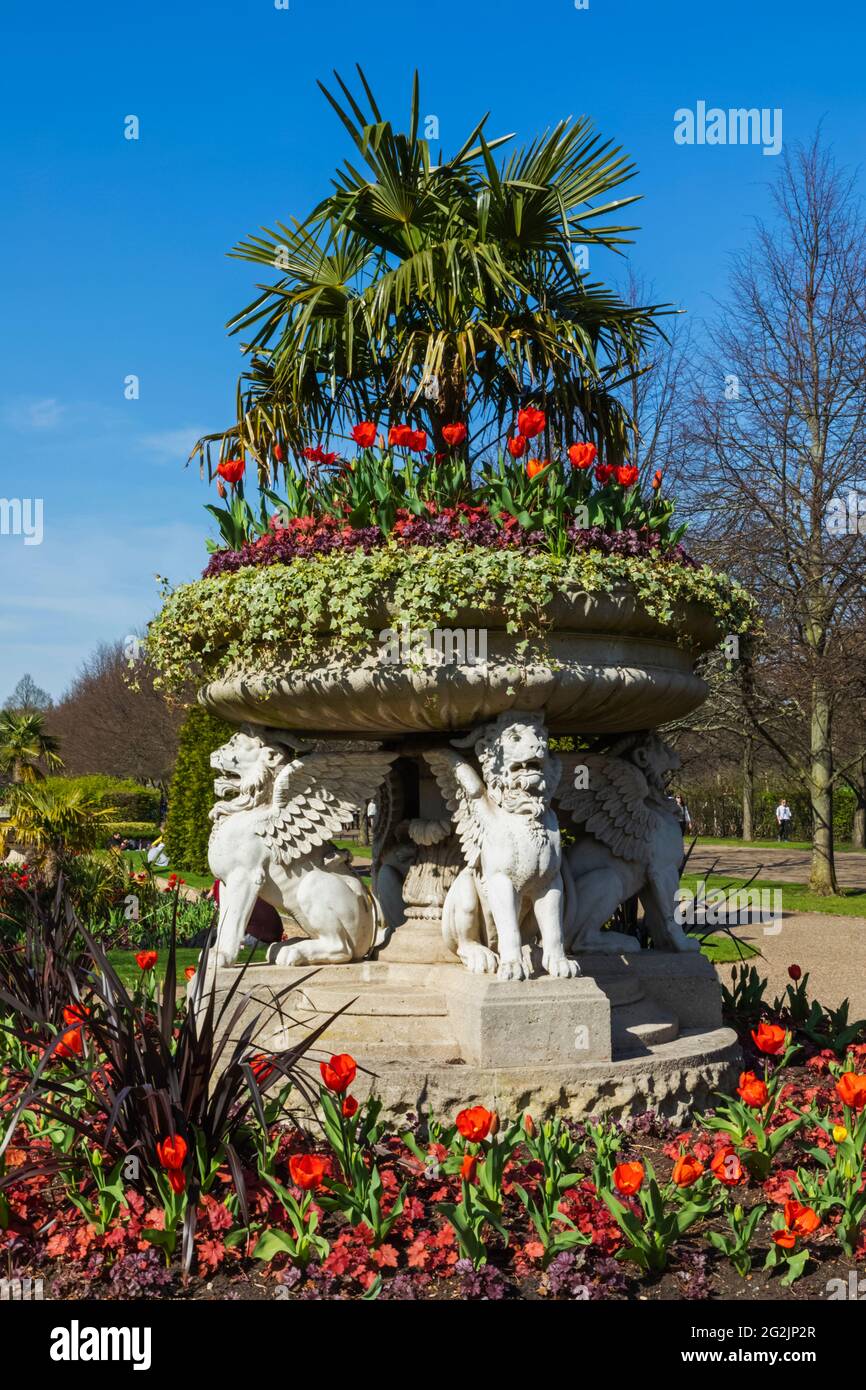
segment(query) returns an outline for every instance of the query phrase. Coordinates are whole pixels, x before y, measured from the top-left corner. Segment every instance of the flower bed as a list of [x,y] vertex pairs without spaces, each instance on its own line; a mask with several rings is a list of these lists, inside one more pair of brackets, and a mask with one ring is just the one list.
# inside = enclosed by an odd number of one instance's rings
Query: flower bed
[[[177,1001],[171,956],[165,990],[157,988],[153,958],[141,964],[140,983],[129,993],[92,942],[92,967],[82,971],[48,924],[49,970],[21,976],[4,960],[4,993],[27,989],[29,1005],[3,1023],[0,1117],[7,1132],[0,1174],[0,1250],[14,1275],[46,1277],[51,1297],[161,1297],[185,1281],[187,1296],[317,1298],[762,1298],[816,1296],[864,1257],[866,1106],[864,1025],[827,1013],[807,997],[808,979],[794,966],[786,997],[767,1005],[755,969],[741,966],[725,999],[740,1027],[747,1060],[737,1088],[680,1134],[651,1113],[626,1122],[535,1122],[526,1114],[506,1120],[481,1105],[388,1132],[375,1099],[359,1104],[351,1093],[359,1065],[346,1053],[322,1061],[317,1095],[297,1067],[308,1041],[280,1054],[257,1054],[242,1039],[218,1069],[211,1015],[198,1020]],[[307,1132],[292,1117],[298,1087],[314,1101],[322,1124]]]

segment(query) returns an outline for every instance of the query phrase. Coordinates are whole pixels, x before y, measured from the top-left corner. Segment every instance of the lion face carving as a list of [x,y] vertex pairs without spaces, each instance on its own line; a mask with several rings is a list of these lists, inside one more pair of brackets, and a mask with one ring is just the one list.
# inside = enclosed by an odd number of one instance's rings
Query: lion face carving
[[558,782],[560,773],[558,761],[549,753],[546,727],[540,716],[530,714],[517,717],[507,712],[485,727],[480,737],[472,735],[474,751],[479,760],[488,795],[500,805],[518,814],[535,814],[548,805]]
[[222,774],[213,784],[218,797],[229,798],[217,801],[211,812],[211,817],[215,820],[224,815],[252,809],[270,801],[272,788],[276,777],[288,761],[286,751],[267,742],[260,736],[240,731],[211,755],[210,762],[214,770]]

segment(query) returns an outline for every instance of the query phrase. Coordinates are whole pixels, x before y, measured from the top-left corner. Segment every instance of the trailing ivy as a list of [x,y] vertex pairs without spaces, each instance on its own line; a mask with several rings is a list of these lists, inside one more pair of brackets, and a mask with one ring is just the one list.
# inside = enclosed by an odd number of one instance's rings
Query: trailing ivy
[[383,625],[407,622],[414,631],[452,625],[461,609],[472,608],[499,614],[506,630],[528,641],[542,640],[549,621],[545,611],[557,592],[576,590],[594,595],[629,587],[646,613],[671,629],[672,636],[687,645],[688,633],[677,628],[675,612],[683,602],[696,601],[713,616],[724,634],[747,635],[755,626],[755,606],[747,591],[731,579],[710,569],[681,563],[664,553],[646,556],[606,555],[594,550],[562,556],[464,546],[457,542],[440,548],[384,546],[371,552],[336,552],[263,568],[249,567],[167,591],[163,608],[150,627],[149,648],[163,688],[178,688],[190,679],[211,679],[240,673],[356,661],[374,642]]

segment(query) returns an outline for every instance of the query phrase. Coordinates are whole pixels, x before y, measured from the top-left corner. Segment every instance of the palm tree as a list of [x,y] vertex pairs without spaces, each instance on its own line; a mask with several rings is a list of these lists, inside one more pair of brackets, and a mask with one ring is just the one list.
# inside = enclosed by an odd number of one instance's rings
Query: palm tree
[[26,852],[28,861],[36,865],[47,886],[53,886],[61,868],[69,859],[95,849],[99,843],[105,821],[117,814],[116,808],[105,808],[86,796],[80,787],[57,786],[50,783],[23,785],[19,783],[13,790],[10,800],[11,817],[3,826],[3,841],[9,838]]
[[272,460],[275,442],[299,451],[347,419],[407,418],[428,428],[441,449],[443,424],[471,421],[475,443],[510,423],[517,406],[531,400],[546,407],[551,439],[594,438],[615,462],[628,448],[627,415],[618,394],[634,379],[661,306],[637,307],[588,277],[580,265],[580,248],[619,250],[632,228],[607,220],[636,199],[609,196],[635,172],[618,149],[597,138],[588,119],[566,120],[498,166],[492,152],[511,137],[486,140],[483,118],[451,160],[434,164],[428,141],[419,134],[419,84],[415,73],[408,133],[396,133],[382,115],[360,67],[366,111],[338,75],[343,103],[319,84],[356,145],[362,168],[348,161],[336,172],[333,190],[302,223],[295,220],[239,244],[232,255],[285,272],[229,323],[232,332],[252,335],[244,348],[251,361],[238,386],[236,424],[199,442],[194,451],[209,459],[216,443],[221,457],[246,448],[256,457],[262,481],[278,471]]
[[63,765],[58,749],[58,741],[44,730],[44,716],[39,712],[23,713],[5,709],[0,712],[0,771],[10,776],[13,784],[28,783],[39,780],[45,775],[40,764],[50,771],[58,771]]

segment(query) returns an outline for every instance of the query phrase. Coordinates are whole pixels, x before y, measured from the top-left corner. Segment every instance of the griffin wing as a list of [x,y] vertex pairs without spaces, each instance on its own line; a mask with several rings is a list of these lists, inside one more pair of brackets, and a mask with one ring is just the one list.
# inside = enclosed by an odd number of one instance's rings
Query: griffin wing
[[471,764],[456,752],[449,749],[425,751],[424,757],[434,775],[446,805],[452,816],[466,864],[474,868],[480,860],[483,838],[483,824],[477,812],[473,798],[469,796],[457,777],[458,768],[465,766],[478,776]]
[[379,788],[397,754],[393,752],[355,752],[339,750],[315,752],[286,764],[274,783],[271,815],[259,832],[277,859],[286,862],[301,858],[349,826],[359,809]]
[[653,826],[653,813],[647,802],[649,787],[646,777],[634,764],[624,759],[589,753],[563,755],[564,777],[556,799],[561,807],[569,812],[574,823],[593,835],[620,858],[640,862],[646,860]]

